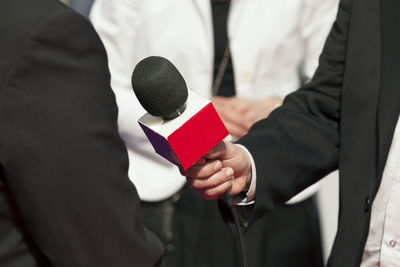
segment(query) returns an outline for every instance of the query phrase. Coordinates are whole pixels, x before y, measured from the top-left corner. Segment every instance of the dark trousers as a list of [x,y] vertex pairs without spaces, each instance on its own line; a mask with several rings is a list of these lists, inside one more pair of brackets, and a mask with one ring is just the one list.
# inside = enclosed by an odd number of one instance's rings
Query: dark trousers
[[247,252],[248,264],[252,267],[264,266],[269,267],[324,267],[318,214],[314,196],[308,199],[293,205],[281,205],[272,212],[267,214],[248,229],[245,235],[245,241]]
[[[142,202],[144,224],[159,236],[165,247],[165,261],[167,267],[240,267],[238,250],[234,234],[224,222],[217,207],[217,201],[205,201],[188,187],[184,187],[179,193],[167,200],[154,203]],[[318,218],[314,201],[310,199],[294,205],[278,207],[274,212],[268,214],[246,231],[245,238],[249,267],[323,267],[321,243]]]

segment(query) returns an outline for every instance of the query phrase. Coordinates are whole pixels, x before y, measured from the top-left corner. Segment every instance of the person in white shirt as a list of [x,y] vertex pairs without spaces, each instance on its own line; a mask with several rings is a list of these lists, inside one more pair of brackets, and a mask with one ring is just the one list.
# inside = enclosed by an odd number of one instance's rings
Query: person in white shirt
[[[153,0],[149,1],[115,0],[97,0],[92,9],[90,17],[107,50],[112,78],[112,84],[119,108],[119,132],[127,144],[130,161],[129,174],[137,189],[143,204],[144,217],[154,218],[147,221],[149,227],[160,235],[166,246],[166,263],[187,265],[180,260],[187,257],[193,263],[194,254],[201,258],[197,263],[211,266],[228,265],[227,260],[220,261],[211,255],[224,251],[235,262],[236,249],[233,237],[220,220],[215,203],[204,203],[185,188],[186,180],[179,172],[177,168],[154,153],[153,149],[137,123],[137,119],[145,113],[132,92],[130,80],[133,67],[143,58],[154,55],[166,57],[175,64],[185,79],[189,88],[212,100],[234,139],[238,139],[245,134],[253,123],[265,117],[280,104],[283,97],[294,90],[312,75],[317,65],[319,55],[337,10],[337,0],[273,0],[232,1],[180,0]],[[272,262],[278,267],[277,258],[282,260],[282,267],[289,260],[299,263],[303,257],[309,266],[320,266],[322,261],[317,217],[311,196],[315,193],[317,185],[293,200],[259,225],[260,229],[254,229],[247,234],[248,247],[265,242],[260,233],[267,231],[265,225],[287,225],[287,229],[301,229],[306,237],[311,239],[306,246],[299,247],[296,239],[302,239],[298,234],[295,238],[288,230],[281,233],[269,230],[270,238],[262,251],[249,252],[258,255],[252,257],[258,266]],[[215,85],[228,41],[230,50],[227,69],[223,70],[222,81],[217,91]],[[203,245],[200,235],[214,233],[214,237]],[[184,247],[187,255],[181,256],[183,248],[179,242],[191,242],[191,246]],[[188,218],[194,218],[190,229],[185,229]],[[278,240],[287,244],[286,248],[275,245]],[[297,255],[292,248],[303,248]],[[179,231],[174,230],[180,224]],[[227,22],[227,29],[223,30]]]

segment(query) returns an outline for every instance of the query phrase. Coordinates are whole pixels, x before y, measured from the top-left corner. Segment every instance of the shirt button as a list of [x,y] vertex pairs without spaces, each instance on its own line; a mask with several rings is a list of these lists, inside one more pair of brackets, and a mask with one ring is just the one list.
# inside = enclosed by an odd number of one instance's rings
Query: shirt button
[[364,212],[367,213],[370,211],[371,205],[371,200],[369,196],[367,197],[366,198],[364,202]]
[[392,240],[389,242],[390,247],[394,248],[396,245],[396,241]]

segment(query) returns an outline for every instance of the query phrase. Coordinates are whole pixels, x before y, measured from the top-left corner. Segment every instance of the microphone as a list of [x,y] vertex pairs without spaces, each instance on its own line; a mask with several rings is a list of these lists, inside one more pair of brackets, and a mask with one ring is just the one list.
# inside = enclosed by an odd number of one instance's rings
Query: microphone
[[212,104],[211,101],[203,97],[188,89],[184,79],[178,70],[170,61],[165,58],[156,56],[152,56],[142,60],[136,65],[132,75],[132,86],[136,96],[143,107],[147,112],[138,120],[139,124],[157,153],[180,168],[186,170],[212,148],[225,138],[229,133]]

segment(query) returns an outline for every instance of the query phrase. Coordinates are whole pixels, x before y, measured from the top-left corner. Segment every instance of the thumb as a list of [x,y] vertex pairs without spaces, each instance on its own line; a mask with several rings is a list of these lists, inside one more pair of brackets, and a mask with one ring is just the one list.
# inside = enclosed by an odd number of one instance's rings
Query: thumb
[[217,159],[215,158],[222,159],[227,159],[233,154],[235,150],[234,144],[224,140],[219,143],[213,148],[208,152],[205,154],[204,158],[211,159]]

